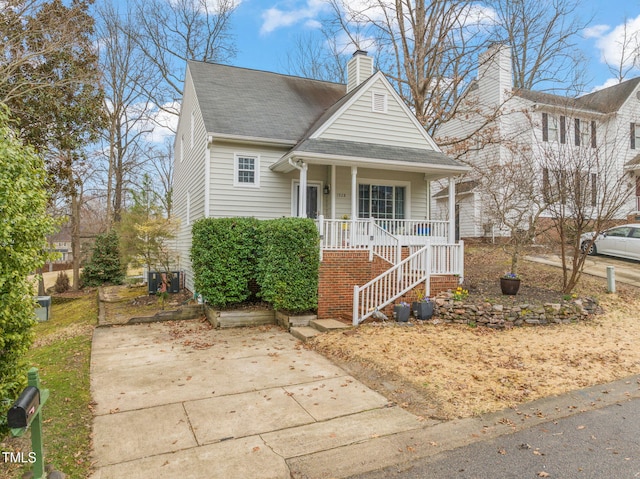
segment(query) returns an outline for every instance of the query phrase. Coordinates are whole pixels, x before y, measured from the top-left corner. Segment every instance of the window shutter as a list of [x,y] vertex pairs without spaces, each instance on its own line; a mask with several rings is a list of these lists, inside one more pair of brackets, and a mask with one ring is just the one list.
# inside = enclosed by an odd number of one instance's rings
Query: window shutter
[[574,135],[575,137],[575,144],[576,146],[580,146],[580,120],[576,118],[575,121]]
[[544,142],[548,142],[548,114],[546,113],[542,113],[542,138]]
[[635,123],[631,122],[630,125],[630,147],[631,149],[635,149],[636,148],[635,141]]
[[592,148],[596,148],[597,144],[596,135],[596,122],[597,121],[593,120],[591,122],[591,146]]
[[597,174],[592,172],[591,177],[591,206],[595,207],[597,204]]
[[560,143],[564,144],[565,142],[566,144],[566,117],[564,116],[560,116]]
[[543,195],[546,202],[550,202],[550,185],[549,172],[548,168],[543,168]]

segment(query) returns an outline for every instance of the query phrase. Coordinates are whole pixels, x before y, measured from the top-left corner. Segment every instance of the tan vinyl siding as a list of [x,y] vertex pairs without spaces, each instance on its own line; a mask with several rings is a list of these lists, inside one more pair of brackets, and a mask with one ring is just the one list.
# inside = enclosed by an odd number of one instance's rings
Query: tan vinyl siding
[[[405,213],[406,219],[425,219],[427,215],[426,182],[423,175],[418,173],[398,172],[394,171],[359,168],[357,172],[358,184],[363,183],[383,185],[396,184],[400,186],[408,186],[409,202]],[[332,185],[336,190],[336,218],[341,218],[344,214],[351,216],[351,169],[347,167],[337,167],[336,172],[337,185]],[[324,209],[330,211],[330,204],[326,204]],[[408,185],[400,184],[407,181]],[[328,197],[326,203],[330,203]]]
[[[414,122],[407,116],[406,111],[395,99],[381,80],[377,80],[344,112],[323,132],[319,136],[319,138],[376,143],[384,145],[432,149]],[[387,94],[387,113],[372,112],[373,92]]]
[[[183,101],[181,107],[181,118],[176,135],[174,154],[174,179],[173,183],[174,199],[174,206],[173,215],[180,223],[177,239],[178,261],[176,267],[185,273],[186,287],[193,292],[193,276],[190,262],[191,230],[194,221],[204,216],[205,194],[205,153],[207,137],[202,117],[189,72],[187,71]],[[191,147],[191,115],[192,111],[194,115],[193,128],[194,147]],[[184,137],[184,145],[179,144]],[[179,157],[182,150],[183,158]],[[186,217],[189,210],[189,218]],[[189,201],[187,206],[187,196]]]

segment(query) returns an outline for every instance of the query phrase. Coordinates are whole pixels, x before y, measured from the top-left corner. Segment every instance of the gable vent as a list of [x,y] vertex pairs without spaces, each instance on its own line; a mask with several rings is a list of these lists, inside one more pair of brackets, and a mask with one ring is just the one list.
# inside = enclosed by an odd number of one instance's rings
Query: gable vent
[[372,92],[372,112],[386,113],[387,109],[387,94],[379,92]]

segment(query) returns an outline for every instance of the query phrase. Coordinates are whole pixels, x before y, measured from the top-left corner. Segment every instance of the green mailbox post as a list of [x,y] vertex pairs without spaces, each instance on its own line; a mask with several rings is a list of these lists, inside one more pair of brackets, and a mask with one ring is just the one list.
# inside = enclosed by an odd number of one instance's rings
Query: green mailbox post
[[35,460],[33,464],[33,475],[34,479],[46,479],[43,444],[42,439],[42,408],[46,402],[49,396],[49,389],[42,390],[40,386],[40,382],[37,368],[31,368],[28,373],[28,385],[9,411],[7,417],[7,422],[13,436],[21,436],[31,426],[31,432],[32,452],[35,453]]

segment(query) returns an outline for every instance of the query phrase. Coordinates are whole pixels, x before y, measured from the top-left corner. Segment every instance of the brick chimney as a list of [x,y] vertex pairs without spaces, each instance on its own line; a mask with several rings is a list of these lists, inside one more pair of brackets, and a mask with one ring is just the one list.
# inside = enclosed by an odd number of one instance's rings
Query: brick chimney
[[367,55],[367,52],[362,50],[357,50],[347,64],[347,93],[351,91],[370,77],[373,73],[373,59]]

